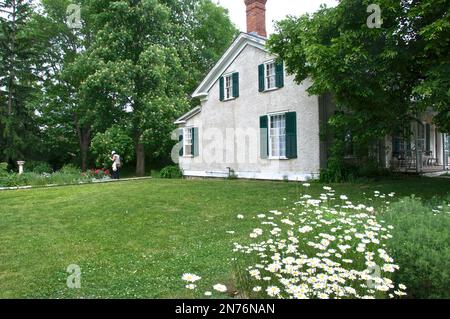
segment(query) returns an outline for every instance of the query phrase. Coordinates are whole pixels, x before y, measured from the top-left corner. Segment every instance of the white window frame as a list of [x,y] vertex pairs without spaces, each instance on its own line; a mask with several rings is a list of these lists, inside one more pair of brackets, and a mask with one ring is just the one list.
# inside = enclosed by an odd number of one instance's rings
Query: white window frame
[[[224,80],[224,101],[226,101],[234,99],[233,92],[233,76],[234,72],[232,73],[230,73],[223,76]],[[229,81],[228,83],[226,82]]]
[[[279,112],[277,113],[271,113],[267,115],[268,117],[268,137],[269,159],[272,160],[287,160],[286,153],[287,152],[286,145],[286,113],[288,112]],[[278,137],[277,135],[279,144],[278,145],[278,149],[281,150],[275,155],[273,154],[272,143],[273,134],[272,133],[272,123],[274,118],[276,118],[277,117],[281,117],[282,121],[280,122],[285,124],[284,125],[280,127],[284,127],[284,135],[279,133]],[[280,142],[283,135],[284,137],[284,152],[280,152],[283,150],[282,145]]]
[[[194,127],[185,127],[183,130],[183,157],[193,157],[193,142],[192,144],[193,139]],[[190,153],[187,152],[188,147],[190,147]]]
[[[277,85],[276,84],[276,64],[275,60],[270,60],[272,61],[265,62],[264,65],[264,77],[265,87],[265,91],[269,91],[273,90],[278,89]],[[272,68],[273,72],[273,74],[269,73],[269,68]],[[273,86],[269,86],[272,80],[273,82]]]

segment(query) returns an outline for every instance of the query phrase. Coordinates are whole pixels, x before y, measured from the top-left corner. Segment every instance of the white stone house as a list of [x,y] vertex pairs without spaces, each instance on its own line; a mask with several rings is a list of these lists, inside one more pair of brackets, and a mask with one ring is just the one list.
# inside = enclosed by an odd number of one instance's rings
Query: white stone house
[[[174,122],[179,126],[180,152],[179,164],[185,177],[225,177],[234,176],[239,178],[300,181],[317,178],[321,169],[327,166],[327,142],[320,141],[320,126],[326,122],[335,109],[330,96],[311,96],[306,92],[311,83],[307,80],[300,84],[294,83],[294,77],[286,74],[284,64],[266,50],[265,11],[266,0],[246,0],[248,32],[239,35],[194,92],[193,97],[200,98],[201,104]],[[382,156],[385,166],[393,165],[395,156],[399,156],[402,143],[387,136]],[[429,152],[436,151],[444,144],[445,137],[439,133],[430,125],[424,131],[428,137],[424,137],[429,144]],[[438,139],[442,136],[442,145],[438,145]],[[442,163],[446,155],[442,152]]]

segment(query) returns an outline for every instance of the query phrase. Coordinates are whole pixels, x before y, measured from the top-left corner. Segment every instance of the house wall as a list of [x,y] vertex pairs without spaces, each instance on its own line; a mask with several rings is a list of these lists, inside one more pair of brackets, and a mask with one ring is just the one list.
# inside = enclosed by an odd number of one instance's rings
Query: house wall
[[[311,85],[310,81],[305,81],[300,85],[295,84],[292,76],[285,74],[285,86],[278,90],[262,93],[258,92],[258,65],[275,58],[266,52],[252,46],[248,45],[224,73],[239,72],[240,78],[240,97],[234,100],[221,102],[219,98],[219,80],[213,85],[206,100],[202,101],[202,112],[188,120],[184,126],[194,126],[199,128],[199,148],[200,156],[194,158],[184,157],[180,159],[180,165],[186,176],[201,176],[224,177],[228,176],[229,169],[233,170],[237,176],[243,178],[305,180],[318,177],[320,169],[319,105],[319,100],[317,96],[308,96],[306,89]],[[259,118],[269,113],[295,111],[297,115],[297,159],[283,160],[260,159],[260,141]]]

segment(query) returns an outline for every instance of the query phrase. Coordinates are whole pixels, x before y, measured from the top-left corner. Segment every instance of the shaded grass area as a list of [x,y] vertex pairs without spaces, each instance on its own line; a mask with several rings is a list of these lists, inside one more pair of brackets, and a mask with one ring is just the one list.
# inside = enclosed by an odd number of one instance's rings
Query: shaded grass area
[[[0,192],[0,297],[5,298],[133,298],[169,298],[192,297],[180,279],[184,271],[204,275],[204,284],[223,283],[233,287],[232,242],[244,242],[255,223],[251,218],[237,221],[236,214],[248,215],[275,209],[281,209],[299,198],[300,194],[306,191],[310,194],[321,194],[323,185],[314,183],[307,190],[297,183],[232,180],[234,181],[212,180],[198,181],[153,179],[143,181],[62,187],[58,188]],[[396,192],[398,197],[414,194],[428,201],[435,196],[441,197],[448,196],[450,189],[450,179],[408,178],[396,180],[388,180],[364,184],[345,184],[331,185],[340,193],[346,194],[352,199],[363,198],[362,193],[378,190],[385,193]],[[81,289],[68,289],[66,285],[67,276],[66,269],[70,264],[78,264],[82,270]],[[374,199],[373,206],[381,205],[381,200]],[[230,230],[237,231],[234,235],[226,234]]]

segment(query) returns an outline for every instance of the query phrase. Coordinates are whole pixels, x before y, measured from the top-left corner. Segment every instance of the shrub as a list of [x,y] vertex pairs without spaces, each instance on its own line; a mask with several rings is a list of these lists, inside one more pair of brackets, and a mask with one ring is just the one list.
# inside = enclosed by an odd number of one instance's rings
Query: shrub
[[57,172],[64,174],[77,175],[81,174],[81,170],[79,168],[72,164],[68,164],[64,166]]
[[371,179],[388,176],[392,174],[392,172],[384,168],[380,168],[377,162],[373,161],[367,161],[360,163],[353,163],[347,162],[343,159],[333,157],[328,160],[328,167],[321,170],[320,177],[320,181],[324,183],[332,183],[351,182]]
[[25,174],[21,175],[20,175],[16,173],[13,173],[0,177],[0,187],[10,187],[21,186],[26,184],[26,178]]
[[129,162],[134,159],[135,152],[134,151],[134,142],[126,128],[123,128],[117,125],[114,125],[103,133],[98,133],[93,137],[91,145],[92,154],[96,159],[96,165],[106,168],[107,167],[111,167],[112,163],[111,158],[111,152],[116,151],[121,157],[122,165]]
[[179,167],[174,165],[175,166],[168,166],[164,168],[160,171],[160,176],[161,178],[172,179],[181,178],[182,176],[182,172]]
[[77,184],[75,183],[83,182],[88,183],[93,181],[93,178],[102,178],[106,177],[108,172],[102,171],[97,174],[94,170],[93,174],[88,173],[83,175],[81,174],[80,170],[72,166],[67,166],[59,171],[51,174],[43,173],[41,174],[26,172],[20,175],[16,173],[13,173],[2,176],[0,174],[0,187],[36,186],[42,186],[51,184],[58,185]]
[[26,161],[25,164],[24,169],[26,173],[32,173],[41,174],[46,173],[48,174],[53,172],[52,168],[48,163],[40,161]]
[[386,214],[387,221],[395,227],[392,232],[393,238],[388,244],[400,266],[400,270],[395,275],[397,280],[405,283],[409,290],[408,295],[415,298],[450,298],[450,224],[450,209],[443,204],[440,209],[434,209],[426,206],[417,199],[412,197],[393,204]]
[[1,162],[3,163],[0,163],[0,176],[4,176],[8,175],[8,165],[9,164]]

